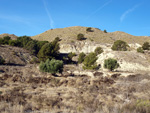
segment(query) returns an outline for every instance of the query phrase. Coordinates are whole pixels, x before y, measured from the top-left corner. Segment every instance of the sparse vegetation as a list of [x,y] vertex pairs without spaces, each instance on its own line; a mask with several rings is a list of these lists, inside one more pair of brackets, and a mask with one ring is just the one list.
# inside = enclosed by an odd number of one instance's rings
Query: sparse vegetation
[[109,59],[105,59],[104,64],[104,68],[109,69],[111,71],[112,71],[117,68],[119,67],[119,62],[118,64],[116,59],[108,58]]
[[96,53],[92,53],[94,52],[90,53],[85,57],[85,58],[83,62],[84,66],[83,65],[83,69],[96,69],[98,67],[96,63],[97,57]]
[[118,41],[115,41],[111,49],[115,51],[127,51],[127,47],[129,47],[129,45],[125,42],[121,40],[116,40]]
[[96,55],[100,54],[104,51],[103,50],[101,47],[97,47],[94,52],[96,53]]
[[63,61],[52,59],[53,60],[47,59],[46,62],[41,62],[39,67],[42,72],[47,72],[52,74],[61,73],[63,70]]
[[83,62],[86,55],[86,54],[82,52],[82,53],[79,54],[78,62],[79,64]]
[[144,44],[142,46],[143,50],[150,50],[150,46],[149,42],[144,42]]
[[137,48],[137,52],[142,53],[144,53],[144,51],[142,47],[138,47],[140,48]]

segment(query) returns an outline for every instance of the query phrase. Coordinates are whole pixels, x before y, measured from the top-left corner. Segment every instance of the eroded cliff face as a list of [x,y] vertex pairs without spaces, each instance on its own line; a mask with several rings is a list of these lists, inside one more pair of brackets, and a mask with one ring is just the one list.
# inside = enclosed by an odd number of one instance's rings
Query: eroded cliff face
[[120,52],[116,51],[106,51],[104,52],[98,56],[97,64],[101,64],[101,69],[104,70],[103,64],[104,66],[104,60],[108,58],[112,58],[117,59],[117,60],[120,65],[120,67],[116,70],[121,71],[135,72],[140,71],[150,71],[150,55],[142,54],[143,53],[138,53],[135,51],[118,51]]
[[80,52],[85,52],[83,53],[87,54],[91,52],[95,52],[93,51],[97,48],[95,47],[101,47],[105,50],[110,50],[111,52],[111,44],[98,44],[94,42],[88,41],[81,41],[79,42],[80,41],[68,44],[61,44],[60,47],[60,51],[59,49],[60,53],[66,53],[73,52],[77,54],[82,53]]
[[146,54],[138,53],[136,50],[137,48],[141,46],[141,45],[136,43],[134,44],[129,44],[131,50],[129,51],[112,51],[111,48],[112,45],[110,44],[98,44],[94,42],[86,41],[79,41],[81,42],[76,42],[68,44],[64,44],[60,45],[60,52],[62,53],[66,53],[73,52],[77,54],[83,52],[87,54],[94,51],[96,48],[97,47],[102,47],[104,51],[102,54],[98,55],[97,65],[98,64],[102,65],[101,66],[100,70],[106,70],[103,68],[104,62],[104,60],[108,58],[112,58],[117,59],[120,65],[120,68],[116,69],[119,71],[127,71],[131,72],[142,71],[150,71],[150,55],[145,53]]

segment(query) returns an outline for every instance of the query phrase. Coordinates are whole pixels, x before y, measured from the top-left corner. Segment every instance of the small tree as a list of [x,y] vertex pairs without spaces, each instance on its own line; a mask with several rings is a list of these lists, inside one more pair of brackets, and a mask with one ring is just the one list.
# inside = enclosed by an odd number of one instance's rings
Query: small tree
[[72,59],[75,55],[76,57],[76,54],[71,52],[68,54],[68,58],[71,62],[72,60]]
[[107,33],[106,29],[105,31],[104,29],[104,33]]
[[94,52],[96,53],[96,55],[100,54],[104,51],[103,50],[101,47],[97,47]]
[[0,65],[4,64],[5,62],[5,61],[0,55]]
[[143,50],[150,50],[150,46],[149,42],[145,42],[142,46]]
[[37,55],[40,61],[46,61],[48,59],[56,58],[58,56],[59,50],[59,44],[57,40],[52,41],[54,42],[49,43],[45,43],[42,47],[38,53],[38,55]]
[[119,67],[119,62],[118,64],[116,59],[109,58],[105,60],[104,63],[104,68],[109,69],[111,71],[112,71],[117,68]]
[[117,51],[127,51],[127,47],[129,47],[129,45],[125,42],[121,40],[116,40],[118,41],[115,41],[111,49]]
[[59,60],[51,59],[53,60],[47,59],[46,62],[41,62],[39,66],[40,70],[40,71],[45,72],[51,73],[52,74],[61,73],[63,70],[63,61]]
[[91,52],[93,53],[88,54],[85,58],[83,62],[84,66],[82,67],[85,69],[96,69],[98,67],[96,63],[97,58],[95,53]]
[[86,55],[85,56],[85,52],[84,54],[83,52],[79,54],[78,63],[82,63],[83,62]]
[[77,40],[81,40],[79,41],[84,40],[84,35],[80,33],[77,35]]
[[93,32],[91,27],[89,27],[85,30],[88,32]]
[[144,53],[144,51],[142,47],[138,47],[140,48],[137,48],[137,52],[142,53]]

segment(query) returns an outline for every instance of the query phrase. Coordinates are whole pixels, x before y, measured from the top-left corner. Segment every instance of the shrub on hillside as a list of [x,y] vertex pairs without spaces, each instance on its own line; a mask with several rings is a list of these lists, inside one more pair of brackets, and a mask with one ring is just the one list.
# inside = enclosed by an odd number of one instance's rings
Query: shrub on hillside
[[78,63],[82,63],[83,62],[86,55],[85,56],[85,52],[84,54],[83,52],[79,54]]
[[127,51],[127,47],[129,47],[129,45],[125,42],[121,40],[116,40],[118,41],[115,41],[111,49],[117,51]]
[[104,63],[104,68],[109,69],[111,71],[112,71],[117,68],[119,67],[119,62],[118,64],[116,59],[109,58],[105,60]]
[[54,42],[44,44],[38,53],[38,55],[37,55],[40,61],[46,61],[46,59],[51,59],[57,57],[59,52],[59,44],[57,40],[52,41]]
[[68,59],[71,61],[74,56],[76,56],[76,54],[71,52],[69,53],[68,54]]
[[22,36],[17,38],[18,46],[21,47],[25,47],[28,42],[33,40],[30,38],[32,37],[26,36]]
[[11,46],[17,46],[18,45],[16,40],[9,40],[8,44]]
[[47,59],[46,62],[41,62],[39,67],[40,69],[40,71],[45,72],[51,73],[52,74],[61,73],[63,70],[63,61],[59,60],[51,59],[53,60]]
[[93,31],[91,27],[89,27],[85,30],[88,32],[93,32]]
[[77,40],[80,40],[81,41],[85,39],[83,34],[79,33],[77,36]]
[[106,29],[105,31],[104,29],[104,33],[107,33]]
[[96,53],[96,55],[100,54],[104,51],[103,50],[101,47],[97,47],[94,52]]
[[0,55],[0,65],[5,63],[5,61]]
[[144,53],[144,51],[142,47],[138,47],[140,48],[137,48],[137,52],[142,53]]
[[9,44],[9,40],[11,40],[11,37],[7,36],[6,36],[2,38],[0,38],[0,44]]
[[33,54],[37,54],[38,53],[37,42],[38,41],[32,40],[30,41],[26,44],[24,48],[28,50]]
[[98,67],[96,63],[97,57],[96,53],[91,52],[93,53],[88,54],[85,58],[83,62],[84,66],[82,67],[85,69],[96,69]]
[[149,42],[145,42],[142,46],[143,50],[150,50],[150,46]]

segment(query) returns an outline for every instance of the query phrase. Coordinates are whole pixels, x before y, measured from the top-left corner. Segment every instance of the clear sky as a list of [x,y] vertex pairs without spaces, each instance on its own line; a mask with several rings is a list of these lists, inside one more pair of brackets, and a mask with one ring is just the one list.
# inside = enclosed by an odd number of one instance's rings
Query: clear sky
[[51,29],[68,27],[75,26],[80,26],[93,27],[98,28],[102,30],[106,29],[107,32],[122,31],[133,35],[140,36],[150,36],[150,0],[0,0],[0,34],[7,33],[14,34],[18,36],[24,36],[22,35],[33,36],[42,33],[47,30]]

